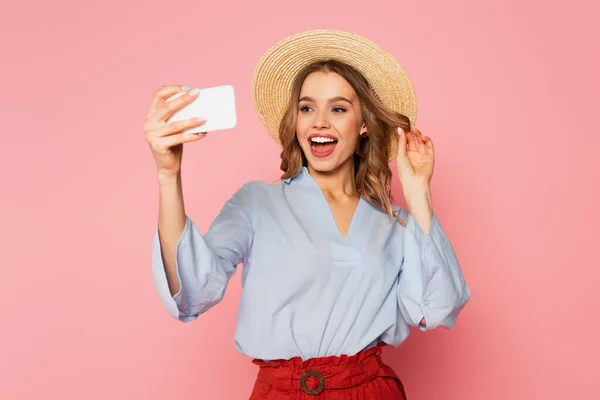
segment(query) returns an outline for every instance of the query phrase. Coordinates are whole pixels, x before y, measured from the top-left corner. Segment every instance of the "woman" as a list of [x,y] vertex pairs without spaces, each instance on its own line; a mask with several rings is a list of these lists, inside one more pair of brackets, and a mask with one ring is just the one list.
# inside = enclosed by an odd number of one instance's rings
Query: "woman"
[[[157,163],[160,188],[159,218],[153,246],[153,275],[161,300],[172,316],[186,323],[219,303],[238,264],[243,263],[241,295],[235,337],[235,347],[261,367],[250,399],[364,399],[406,399],[402,382],[393,370],[382,362],[380,355],[385,344],[397,347],[408,337],[410,325],[426,331],[441,326],[451,329],[470,295],[452,247],[432,209],[430,186],[434,163],[433,141],[413,128],[416,115],[416,101],[412,85],[396,61],[377,45],[356,35],[338,31],[306,31],[283,40],[265,54],[257,66],[253,81],[253,101],[268,132],[282,145],[281,181],[273,185],[257,181],[244,184],[226,203],[204,236],[184,212],[180,171],[183,142],[202,140],[203,135],[182,135],[183,130],[203,124],[194,120],[165,124],[165,118],[194,99],[193,90],[166,105],[165,98],[188,88],[162,87],[155,95],[144,131]],[[394,157],[408,210],[392,205],[390,195],[391,171],[388,164]]]

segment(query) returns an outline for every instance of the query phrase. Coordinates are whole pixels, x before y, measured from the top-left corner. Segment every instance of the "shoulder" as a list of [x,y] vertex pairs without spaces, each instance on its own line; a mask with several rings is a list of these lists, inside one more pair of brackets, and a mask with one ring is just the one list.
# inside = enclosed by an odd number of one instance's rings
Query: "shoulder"
[[[380,229],[396,228],[399,229],[403,228],[402,224],[398,223],[397,219],[390,215],[385,211],[382,210],[363,198],[364,202],[369,209],[368,218],[362,220],[361,222],[372,226],[376,226]],[[391,204],[392,211],[395,216],[399,217],[402,221],[406,222],[408,218],[408,212],[399,205]]]
[[257,180],[253,180],[247,182],[243,184],[239,190],[244,191],[251,192],[255,195],[259,195],[269,193],[267,192],[272,192],[276,191],[281,188],[283,182],[272,183],[268,183],[263,181]]
[[266,199],[271,198],[281,192],[282,182],[270,183],[258,180],[253,180],[244,183],[236,192],[233,196],[241,201],[254,203],[254,205],[263,203]]

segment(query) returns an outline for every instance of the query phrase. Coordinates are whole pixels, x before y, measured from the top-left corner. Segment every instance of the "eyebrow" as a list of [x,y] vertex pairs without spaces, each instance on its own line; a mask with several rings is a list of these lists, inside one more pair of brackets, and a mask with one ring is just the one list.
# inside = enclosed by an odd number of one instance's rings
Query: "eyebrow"
[[[328,100],[328,103],[333,103],[339,101],[345,101],[351,104],[354,104],[350,100],[342,96],[337,96]],[[316,101],[312,98],[308,96],[304,96],[297,101],[299,102],[306,101],[315,103]]]

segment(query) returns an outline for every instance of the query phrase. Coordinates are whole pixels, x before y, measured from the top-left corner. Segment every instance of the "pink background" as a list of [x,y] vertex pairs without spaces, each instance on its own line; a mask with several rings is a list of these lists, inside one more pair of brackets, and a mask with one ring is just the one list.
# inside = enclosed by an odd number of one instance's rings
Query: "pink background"
[[[278,40],[300,31],[319,28],[342,29],[366,36],[397,56],[414,82],[419,100],[418,128],[433,138],[438,156],[432,184],[434,207],[456,250],[473,296],[453,331],[414,332],[399,349],[387,348],[383,355],[403,379],[410,399],[530,399],[597,398],[600,365],[598,291],[600,265],[593,251],[598,249],[599,131],[597,127],[599,80],[597,5],[576,0],[567,2],[466,0],[457,2],[185,1],[149,2],[3,2],[0,13],[0,77],[2,254],[0,356],[0,399],[247,399],[258,368],[235,350],[233,340],[241,274],[235,274],[223,302],[191,324],[175,322],[161,305],[151,279],[151,242],[157,218],[157,186],[155,166],[141,129],[154,89],[163,84],[184,84],[199,88],[232,83],[238,98],[239,125],[233,130],[210,134],[206,140],[186,145],[183,177],[187,212],[204,232],[224,202],[244,182],[255,179],[270,181],[278,179],[279,150],[264,130],[251,106],[250,85],[253,69],[262,54]],[[400,185],[394,180],[393,193],[403,206]]]

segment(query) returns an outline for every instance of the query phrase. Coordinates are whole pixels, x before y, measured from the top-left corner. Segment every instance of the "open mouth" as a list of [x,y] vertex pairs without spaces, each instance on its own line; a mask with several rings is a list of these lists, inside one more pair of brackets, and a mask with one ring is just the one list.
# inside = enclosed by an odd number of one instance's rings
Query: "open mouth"
[[318,157],[323,157],[327,156],[331,154],[335,148],[338,142],[337,140],[327,137],[323,137],[315,136],[310,138],[311,150],[313,154]]

